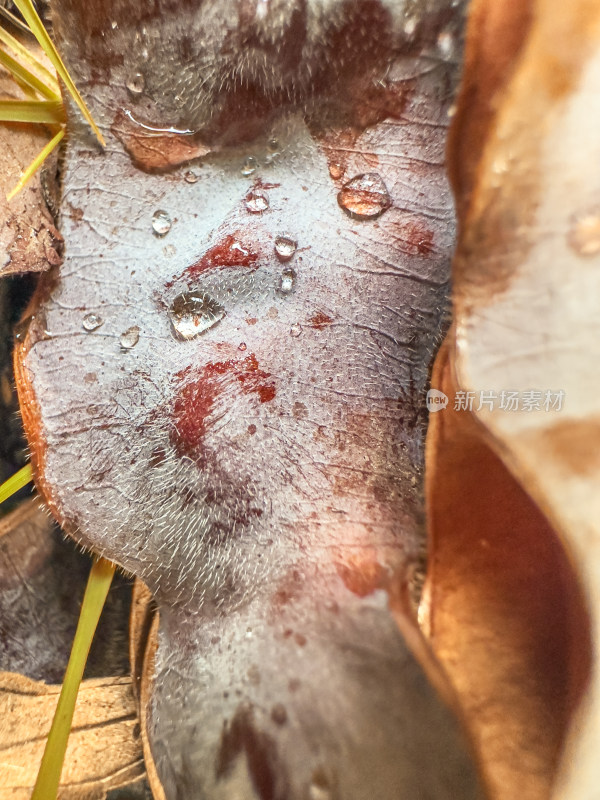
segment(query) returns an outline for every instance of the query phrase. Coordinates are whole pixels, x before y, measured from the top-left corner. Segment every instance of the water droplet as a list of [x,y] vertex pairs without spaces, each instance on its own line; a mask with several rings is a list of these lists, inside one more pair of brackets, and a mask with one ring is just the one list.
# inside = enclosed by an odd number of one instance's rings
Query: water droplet
[[277,159],[278,159],[281,153],[281,149],[279,141],[275,138],[273,138],[268,141],[266,151],[267,149],[267,154],[265,158],[265,164],[271,164]]
[[300,336],[302,332],[302,328],[300,324],[296,323],[295,323],[291,326],[290,331],[290,335],[295,338],[299,337]]
[[132,326],[122,333],[120,337],[120,344],[122,348],[128,350],[133,348],[138,343],[139,339],[140,330],[139,326]]
[[288,261],[294,256],[297,246],[296,241],[289,236],[281,235],[276,238],[274,245],[274,247],[276,254],[281,261]]
[[132,95],[137,96],[141,95],[144,90],[145,86],[145,79],[143,74],[139,72],[136,72],[128,78],[126,85],[128,90]]
[[242,354],[246,348],[246,342],[240,342],[237,349],[242,351]]
[[189,340],[205,332],[218,323],[225,315],[225,309],[205,293],[201,292],[187,292],[176,297],[170,306],[169,313],[172,326],[177,337],[183,340]]
[[251,175],[255,172],[259,165],[255,157],[250,155],[246,157],[241,169],[241,174],[246,177]]
[[391,206],[391,199],[386,186],[378,173],[365,173],[356,176],[342,187],[338,195],[338,204],[352,217],[358,219],[376,219]]
[[170,230],[172,223],[171,219],[167,212],[162,210],[158,210],[153,214],[152,221],[152,226],[154,233],[157,237],[165,237]]
[[114,31],[118,26],[118,24],[116,20],[113,20],[111,23],[111,27]]
[[600,253],[600,214],[591,213],[579,218],[572,227],[568,235],[568,242],[571,248],[580,256],[593,256]]
[[83,328],[89,332],[93,331],[97,329],[102,325],[104,321],[100,315],[93,313],[89,313],[84,316],[82,323]]
[[407,36],[410,37],[414,35],[417,25],[417,20],[413,17],[409,17],[405,22],[404,27],[404,31]]
[[282,294],[289,294],[294,290],[295,273],[292,269],[287,269],[282,272],[280,277],[279,290]]
[[264,191],[257,189],[253,189],[246,195],[245,204],[247,210],[252,213],[261,213],[265,211],[269,208],[269,202],[268,195]]
[[187,170],[184,174],[184,180],[190,184],[194,184],[198,181],[199,177],[197,173],[192,170]]
[[329,172],[332,179],[337,180],[341,178],[344,173],[344,168],[340,164],[334,163],[329,164]]

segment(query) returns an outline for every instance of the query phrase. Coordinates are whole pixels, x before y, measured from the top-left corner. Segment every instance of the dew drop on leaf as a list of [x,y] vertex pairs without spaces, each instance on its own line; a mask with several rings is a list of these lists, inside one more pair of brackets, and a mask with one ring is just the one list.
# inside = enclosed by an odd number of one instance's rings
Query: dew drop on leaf
[[120,337],[120,344],[123,349],[128,350],[132,349],[138,343],[139,339],[140,330],[139,326],[132,326],[122,333]]
[[268,196],[263,190],[254,189],[247,194],[245,200],[245,206],[248,211],[252,213],[261,213],[265,211],[269,208],[269,201]]
[[255,157],[250,155],[246,157],[242,166],[241,170],[241,174],[246,177],[251,175],[255,172],[259,165]]
[[126,85],[128,90],[132,95],[137,97],[143,93],[145,86],[145,80],[143,74],[139,72],[136,72],[128,78]]
[[102,317],[97,314],[93,313],[88,313],[83,317],[82,325],[85,330],[89,332],[93,331],[97,329],[102,325],[104,321]]
[[281,261],[288,261],[293,257],[296,251],[297,245],[295,240],[288,236],[283,235],[277,237],[274,245],[275,253]]
[[378,173],[365,173],[356,176],[343,186],[338,195],[338,203],[350,217],[360,219],[376,219],[391,206],[391,199],[385,184]]
[[291,326],[290,331],[290,335],[295,338],[296,338],[300,336],[302,332],[302,328],[300,324],[296,323]]
[[152,226],[154,234],[158,237],[165,237],[170,230],[172,223],[171,219],[167,212],[162,210],[158,210],[154,212],[152,219]]
[[279,291],[283,294],[289,294],[293,291],[294,287],[295,275],[294,271],[290,269],[285,269],[282,273],[280,277],[279,287]]
[[204,292],[187,292],[176,297],[170,306],[169,315],[173,329],[177,337],[183,340],[192,339],[213,327],[225,316],[225,309]]

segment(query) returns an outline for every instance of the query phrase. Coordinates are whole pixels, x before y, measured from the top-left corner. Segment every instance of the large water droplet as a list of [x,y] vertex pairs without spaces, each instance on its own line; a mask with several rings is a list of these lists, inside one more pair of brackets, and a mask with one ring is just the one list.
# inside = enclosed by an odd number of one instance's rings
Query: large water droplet
[[568,242],[571,248],[580,256],[593,256],[600,253],[600,214],[591,213],[579,218],[572,227],[568,235]]
[[97,329],[102,325],[104,321],[100,315],[93,313],[89,313],[84,316],[82,323],[83,329],[89,332],[93,331]]
[[191,170],[187,170],[184,174],[184,178],[186,182],[190,184],[194,184],[198,181],[199,175],[195,171]]
[[163,210],[158,210],[154,212],[152,219],[152,226],[154,233],[157,237],[164,237],[170,231],[172,223],[171,219],[167,212]]
[[373,219],[378,217],[391,206],[391,199],[386,186],[379,174],[375,173],[365,173],[356,176],[342,187],[338,195],[338,203],[351,217],[359,219]]
[[269,202],[268,195],[264,191],[257,189],[253,189],[246,195],[245,204],[247,210],[252,213],[261,213],[265,211],[269,208]]
[[290,335],[295,338],[299,337],[300,336],[302,332],[302,328],[300,324],[299,323],[295,323],[291,326],[290,331]]
[[128,90],[133,96],[137,96],[141,95],[144,90],[145,86],[145,79],[143,74],[139,72],[136,72],[128,78],[126,85]]
[[245,159],[241,169],[241,174],[246,177],[251,175],[255,172],[259,165],[255,157],[249,155]]
[[172,326],[177,337],[183,340],[189,340],[203,333],[218,323],[225,315],[225,309],[205,293],[201,292],[187,292],[176,297],[170,306],[169,313]]
[[289,236],[281,235],[276,238],[274,245],[275,253],[281,261],[288,261],[294,256],[297,246],[296,241]]
[[280,143],[276,138],[271,138],[267,144],[267,153],[265,159],[265,164],[271,164],[279,158],[281,150]]
[[282,294],[289,294],[294,290],[295,272],[291,269],[287,269],[282,272],[280,277],[279,290]]
[[139,339],[140,330],[139,326],[132,326],[122,333],[120,337],[120,344],[122,348],[128,350],[133,348],[138,343]]

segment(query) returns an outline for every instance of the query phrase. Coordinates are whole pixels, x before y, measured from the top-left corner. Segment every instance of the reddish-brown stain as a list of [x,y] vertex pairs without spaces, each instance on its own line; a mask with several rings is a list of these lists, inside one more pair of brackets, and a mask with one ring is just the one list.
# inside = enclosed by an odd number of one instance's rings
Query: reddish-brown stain
[[154,129],[149,125],[142,122],[138,124],[119,109],[110,130],[123,145],[135,165],[147,171],[160,172],[203,156],[210,152],[212,148],[200,141],[196,135],[171,132],[167,130]]
[[319,311],[308,320],[308,325],[313,328],[320,330],[329,325],[333,323],[333,319],[328,315],[325,312]]
[[261,403],[270,402],[276,395],[276,387],[269,379],[271,374],[259,369],[259,365],[255,355],[251,354],[242,360],[231,359],[226,361],[206,364],[196,375],[189,367],[176,374],[175,378],[177,382],[182,384],[175,398],[172,414],[174,426],[171,432],[171,440],[179,455],[192,455],[198,451],[208,430],[208,419],[220,394],[235,381],[243,394],[256,394]]
[[428,255],[434,251],[434,233],[422,220],[411,220],[394,225],[393,232],[395,243],[401,251],[409,255]]
[[178,281],[183,278],[190,282],[199,276],[214,269],[237,268],[257,268],[258,254],[254,249],[242,241],[239,235],[236,233],[227,235],[203,254],[201,258],[189,266],[181,273],[165,284],[165,288],[170,288]]

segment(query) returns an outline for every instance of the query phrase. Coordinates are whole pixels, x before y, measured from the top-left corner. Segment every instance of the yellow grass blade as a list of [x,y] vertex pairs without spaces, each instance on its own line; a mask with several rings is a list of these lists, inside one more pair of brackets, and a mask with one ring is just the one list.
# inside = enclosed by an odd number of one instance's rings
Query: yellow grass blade
[[115,565],[100,557],[93,564],[86,588],[74,640],[61,691],[31,800],[55,800],[57,794],[78,691],[95,631],[115,570]]
[[37,123],[60,124],[64,123],[64,109],[61,101],[39,100],[0,100],[0,121],[9,122],[26,122]]
[[58,96],[60,93],[60,88],[56,76],[52,73],[32,55],[32,53],[7,31],[0,25],[0,41],[11,50],[34,70],[38,73],[46,85],[54,91]]
[[103,137],[67,71],[56,49],[44,27],[33,5],[31,0],[14,0],[15,4],[25,19],[39,43],[42,47],[80,109],[85,118],[89,123],[101,144],[105,147],[105,141]]
[[18,182],[12,190],[6,195],[6,199],[9,201],[20,191],[33,176],[37,170],[52,151],[61,141],[65,134],[64,128],[61,128],[24,171]]
[[0,47],[0,62],[13,76],[17,80],[25,84],[38,92],[48,99],[59,102],[62,98],[35,75],[4,51]]
[[26,485],[32,480],[32,474],[31,465],[27,464],[0,485],[0,504],[6,500]]

